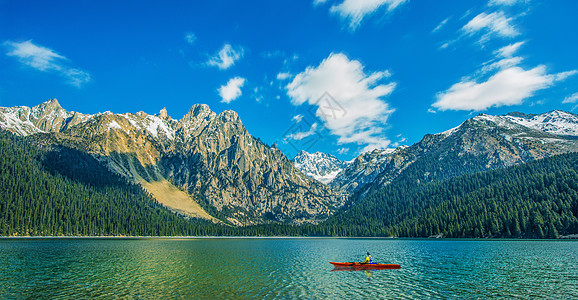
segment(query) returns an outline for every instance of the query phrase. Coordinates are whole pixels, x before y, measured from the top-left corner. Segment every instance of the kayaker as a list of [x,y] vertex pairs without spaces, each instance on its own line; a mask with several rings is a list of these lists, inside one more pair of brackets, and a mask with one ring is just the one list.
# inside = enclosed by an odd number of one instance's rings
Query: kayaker
[[368,264],[372,263],[372,258],[369,252],[367,252],[367,255],[365,259],[362,263],[363,264]]

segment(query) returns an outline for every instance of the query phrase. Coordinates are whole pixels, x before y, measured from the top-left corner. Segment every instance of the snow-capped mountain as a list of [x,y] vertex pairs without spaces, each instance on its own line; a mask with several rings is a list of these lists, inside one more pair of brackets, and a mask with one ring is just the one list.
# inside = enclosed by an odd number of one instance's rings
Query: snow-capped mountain
[[332,155],[320,152],[313,153],[309,153],[303,150],[301,150],[292,161],[297,169],[301,171],[304,174],[321,182],[326,184],[333,180],[349,163],[340,160]]
[[56,99],[52,99],[31,108],[26,106],[8,107],[0,107],[0,128],[13,132],[21,136],[26,136],[32,134],[43,132],[58,132],[80,123],[89,120],[92,116],[64,110],[60,105]]
[[[328,184],[335,189],[337,189],[349,193],[351,193],[364,186],[372,182],[379,174],[385,170],[387,163],[391,158],[392,153],[396,150],[388,149],[383,150],[379,149],[376,149],[371,151],[363,153],[356,158]],[[404,148],[400,146],[400,150]]]
[[550,112],[541,114],[531,114],[527,115],[519,112],[507,114],[503,118],[526,127],[531,128],[553,134],[559,135],[578,136],[578,115],[571,113],[558,110],[555,110]]
[[[414,178],[419,182],[427,182],[478,171],[507,167],[558,154],[578,151],[578,117],[573,114],[561,111],[553,111],[544,114],[528,115],[513,113],[502,116],[496,116],[481,114],[466,121],[456,127],[437,134],[428,134],[419,142],[408,147],[399,148],[392,152],[378,153],[364,153],[357,158],[329,184],[333,188],[349,193],[354,192],[369,184],[380,186],[387,184],[401,175]],[[411,166],[410,170],[405,170]]]
[[197,218],[214,219],[201,207],[209,207],[218,213],[222,220],[237,225],[246,225],[279,221],[289,223],[317,222],[329,216],[345,203],[345,197],[334,192],[328,187],[304,175],[277,149],[269,147],[249,134],[236,112],[228,110],[217,114],[204,104],[195,104],[181,120],[172,119],[164,109],[154,116],[143,112],[119,114],[108,112],[86,115],[64,110],[55,98],[33,107],[0,108],[0,128],[22,136],[47,147],[50,151],[64,147],[71,148],[93,155],[97,160],[132,183],[141,185],[161,203],[179,213]]
[[400,177],[411,181],[407,184],[429,182],[463,174],[511,166],[558,154],[578,151],[578,116],[571,113],[556,111],[533,115],[515,113],[499,116],[480,114],[445,132],[426,135],[417,143],[392,150],[375,150],[361,155],[348,164],[329,154],[300,152],[292,162],[279,150],[266,145],[248,133],[235,111],[226,111],[216,114],[205,104],[195,104],[181,120],[172,119],[164,109],[154,116],[143,112],[119,114],[107,112],[90,115],[67,111],[61,107],[55,98],[31,108],[22,106],[6,108],[0,106],[0,129],[9,131],[44,145],[73,148],[92,155],[111,170],[142,186],[161,203],[175,211],[194,217],[213,219],[202,207],[209,207],[218,213],[222,220],[239,225],[257,224],[278,221],[290,223],[317,222],[332,214],[346,203],[346,199],[341,192],[350,194],[363,189],[384,186]]

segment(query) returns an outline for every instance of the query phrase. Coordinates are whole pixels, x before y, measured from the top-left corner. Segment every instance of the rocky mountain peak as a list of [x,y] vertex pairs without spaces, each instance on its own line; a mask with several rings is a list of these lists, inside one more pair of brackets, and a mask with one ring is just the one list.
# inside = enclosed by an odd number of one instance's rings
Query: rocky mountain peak
[[216,115],[210,108],[208,105],[204,104],[194,104],[189,110],[189,112],[182,118],[185,119],[202,119],[207,118],[207,117]]
[[56,113],[66,114],[66,110],[63,109],[60,105],[58,101],[54,98],[46,101],[31,108],[31,118],[34,119],[40,119],[44,117],[45,116]]
[[231,110],[226,110],[221,113],[218,116],[222,121],[227,122],[240,122],[240,118],[236,112]]
[[216,117],[216,113],[211,110],[208,105],[204,104],[194,104],[189,110],[187,114],[183,118],[178,121],[178,129],[182,132],[184,137],[191,136],[195,136],[199,134],[198,130],[201,130],[210,122]]
[[578,116],[564,111],[552,111],[544,114],[527,114],[516,112],[501,116],[481,114],[465,121],[458,126],[438,134],[428,134],[420,141],[411,146],[397,149],[392,154],[380,153],[364,153],[354,160],[330,185],[336,189],[351,192],[370,182],[374,186],[382,186],[389,183],[402,173],[409,165],[414,165],[408,172],[417,177],[419,182],[426,182],[477,171],[507,167],[553,155],[578,151],[578,144],[574,136],[578,136]]
[[552,134],[559,135],[578,136],[578,115],[571,113],[558,110],[554,110],[549,112],[541,114],[529,114],[511,113],[503,116],[503,118],[511,122],[530,128]]
[[293,160],[294,166],[304,174],[321,182],[326,184],[333,180],[347,165],[347,163],[330,154],[319,152],[313,153],[309,153],[303,150],[301,150],[295,157]]
[[389,149],[377,149],[363,153],[348,164],[344,170],[337,175],[335,179],[331,181],[329,185],[335,189],[348,193],[352,193],[357,190],[370,183],[382,172],[391,165],[396,164],[395,156],[394,154],[405,148],[400,147],[395,150]]
[[33,107],[35,108],[42,109],[62,109],[62,108],[60,104],[56,98],[52,98]]
[[[0,127],[22,135],[29,135],[39,132],[49,133],[38,138],[95,155],[100,162],[132,183],[140,184],[162,204],[180,213],[190,216],[209,215],[200,208],[199,203],[218,211],[223,220],[238,225],[266,223],[273,221],[293,223],[311,222],[316,223],[334,213],[346,201],[345,196],[300,173],[281,151],[269,147],[250,135],[236,112],[227,110],[217,115],[208,105],[200,104],[193,105],[187,114],[179,121],[172,120],[164,109],[154,116],[143,112],[116,114],[110,112],[100,113],[91,116],[67,112],[55,101],[48,101],[34,108],[38,118],[32,118],[29,107],[0,108]],[[59,135],[49,135],[57,131]]]
[[169,117],[165,106],[164,108],[160,110],[158,114],[155,116],[157,116],[162,119],[165,119]]

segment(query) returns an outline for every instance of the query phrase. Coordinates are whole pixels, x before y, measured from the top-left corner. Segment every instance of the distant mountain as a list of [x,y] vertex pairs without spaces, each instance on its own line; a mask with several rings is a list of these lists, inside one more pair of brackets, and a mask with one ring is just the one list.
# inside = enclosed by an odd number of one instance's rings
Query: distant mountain
[[317,232],[324,232],[329,235],[354,236],[368,236],[478,238],[551,238],[576,235],[578,228],[578,153],[568,153],[537,160],[511,167],[468,174],[431,182],[417,182],[414,177],[401,174],[391,184],[372,190],[362,199],[348,210],[333,216],[316,228]]
[[349,193],[357,191],[365,186],[372,185],[374,189],[386,185],[399,176],[412,176],[418,182],[429,182],[470,173],[512,166],[558,154],[578,151],[578,117],[573,114],[560,111],[554,111],[548,113],[533,115],[514,113],[502,116],[495,116],[481,114],[464,122],[459,126],[438,134],[428,134],[420,141],[412,146],[399,148],[393,151],[366,153],[361,155],[329,184],[333,187]]
[[526,127],[535,129],[552,134],[559,135],[578,136],[578,115],[571,113],[558,110],[555,110],[550,112],[541,114],[532,114],[528,115],[517,112],[508,114],[502,117],[508,120]]
[[26,106],[8,107],[0,107],[0,128],[8,130],[21,136],[26,136],[37,133],[48,132],[59,132],[67,129],[77,124],[87,121],[92,116],[73,112],[68,112],[62,108],[56,99],[52,99],[31,108]]
[[[12,132],[51,154],[60,163],[58,168],[78,159],[75,155],[88,154],[103,166],[125,179],[128,183],[140,185],[162,205],[184,216],[243,226],[276,222],[293,224],[318,223],[343,208],[347,209],[367,197],[378,195],[383,188],[396,181],[412,186],[439,181],[465,174],[507,167],[560,154],[578,151],[578,116],[561,111],[532,115],[513,113],[502,116],[480,114],[445,132],[427,135],[417,143],[392,150],[375,150],[361,155],[348,164],[328,154],[300,152],[291,162],[277,149],[268,146],[249,134],[235,111],[213,112],[207,105],[199,104],[193,105],[187,114],[179,120],[172,119],[164,109],[154,116],[143,112],[119,114],[107,112],[90,115],[66,111],[55,98],[33,107],[0,107],[0,129]],[[349,202],[346,194],[352,195]]]
[[301,150],[292,161],[297,169],[301,171],[304,174],[321,182],[326,184],[333,180],[349,163],[340,160],[334,156],[329,154],[319,152],[313,153],[309,153],[303,150]]
[[329,184],[332,187],[347,193],[351,193],[370,183],[381,173],[387,168],[388,164],[394,156],[394,152],[405,149],[402,147],[396,150],[382,150],[378,149],[361,154],[343,169]]
[[143,112],[118,114],[108,112],[88,115],[65,111],[54,98],[33,108],[23,107],[0,108],[0,128],[25,136],[39,144],[54,145],[72,148],[90,154],[107,167],[131,182],[141,185],[161,203],[175,211],[192,217],[210,219],[218,218],[235,225],[247,225],[277,221],[289,223],[317,222],[332,214],[345,202],[345,197],[334,192],[328,187],[302,174],[293,165],[279,150],[269,147],[250,135],[235,112],[227,111],[217,114],[211,111],[207,105],[195,104],[181,120],[173,120],[164,109],[154,116]]

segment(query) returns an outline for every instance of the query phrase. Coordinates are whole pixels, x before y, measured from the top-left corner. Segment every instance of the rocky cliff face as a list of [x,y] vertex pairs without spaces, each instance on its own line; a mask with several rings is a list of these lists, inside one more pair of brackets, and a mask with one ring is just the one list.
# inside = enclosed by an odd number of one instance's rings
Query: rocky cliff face
[[330,183],[330,186],[348,193],[354,192],[369,184],[386,185],[402,173],[406,176],[410,176],[420,182],[432,181],[473,172],[506,167],[559,154],[578,151],[578,116],[566,112],[554,111],[538,115],[527,115],[516,113],[503,116],[494,116],[482,114],[466,121],[457,127],[441,133],[427,135],[419,142],[411,146],[399,148],[389,152],[381,150],[362,154]]
[[290,223],[316,222],[330,215],[345,202],[345,197],[335,193],[328,187],[302,174],[293,165],[279,150],[268,147],[250,135],[235,112],[227,111],[217,114],[211,111],[207,105],[194,105],[181,120],[173,120],[164,109],[156,115],[149,115],[143,112],[122,114],[104,113],[85,115],[69,112],[61,108],[56,100],[50,100],[31,109],[26,107],[0,109],[0,127],[22,135],[40,134],[45,142],[72,147],[90,153],[111,169],[133,182],[140,184],[167,207],[190,216],[214,219],[205,210],[235,225],[243,225],[265,223],[273,220]]
[[[23,107],[0,108],[0,127],[43,144],[70,147],[91,154],[110,169],[149,191],[159,202],[175,211],[191,217],[225,221],[239,226],[277,221],[296,224],[323,220],[345,204],[345,195],[380,187],[398,178],[405,178],[416,184],[484,170],[506,167],[558,154],[578,151],[578,116],[567,112],[557,111],[536,115],[513,113],[503,116],[479,115],[450,130],[436,134],[429,134],[416,144],[391,150],[377,150],[363,154],[347,165],[335,158],[321,153],[308,154],[303,152],[292,163],[278,150],[264,144],[249,134],[235,112],[227,111],[217,114],[206,105],[193,105],[187,114],[179,120],[172,119],[164,109],[154,116],[143,112],[118,114],[108,112],[89,115],[66,111],[53,99],[31,108]],[[323,184],[313,178],[327,182]],[[296,164],[306,175],[297,169]]]
[[328,184],[334,188],[347,193],[351,193],[372,182],[379,174],[383,172],[391,159],[397,154],[396,151],[376,149],[372,151],[364,153],[357,157]]
[[317,221],[331,215],[337,207],[341,206],[345,200],[344,196],[337,195],[329,188],[304,175],[294,167],[281,151],[264,144],[249,134],[234,111],[225,111],[218,115],[210,111],[207,105],[197,105],[192,107],[188,114],[180,120],[176,127],[179,140],[174,147],[165,153],[159,164],[164,174],[179,186],[200,197],[234,223],[248,224],[273,220],[296,223]]
[[44,132],[59,132],[77,124],[81,123],[87,120],[90,116],[74,112],[68,112],[62,108],[56,99],[52,99],[31,108],[24,106],[12,107],[8,108],[0,107],[0,127],[13,132],[21,136],[26,136],[37,133]]

